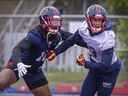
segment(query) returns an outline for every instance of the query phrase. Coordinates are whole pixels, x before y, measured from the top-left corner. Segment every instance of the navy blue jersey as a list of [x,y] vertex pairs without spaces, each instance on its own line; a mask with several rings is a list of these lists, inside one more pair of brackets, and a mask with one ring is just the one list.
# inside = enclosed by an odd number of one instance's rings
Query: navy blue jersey
[[46,58],[46,53],[47,55],[48,50],[52,50],[62,41],[66,39],[70,36],[72,35],[72,33],[66,32],[62,30],[60,30],[59,35],[55,36],[56,37],[51,40],[47,40],[47,39],[43,34],[45,31],[40,27],[42,26],[37,26],[37,27],[29,32],[28,33],[26,37],[14,48],[12,55],[10,59],[11,61],[18,62],[23,62],[23,63],[28,65],[32,65],[32,67],[36,67],[41,66]]
[[110,29],[107,29],[103,32],[97,35],[92,36],[89,31],[86,23],[84,23],[82,27],[77,30],[74,35],[71,36],[65,41],[57,48],[56,47],[55,51],[57,55],[63,52],[67,49],[75,44],[82,46],[83,46],[89,50],[89,57],[87,61],[86,59],[86,64],[85,64],[86,66],[85,67],[90,69],[93,70],[105,70],[105,71],[113,69],[119,69],[120,67],[120,63],[116,63],[118,60],[117,56],[115,52],[115,36],[114,32]]

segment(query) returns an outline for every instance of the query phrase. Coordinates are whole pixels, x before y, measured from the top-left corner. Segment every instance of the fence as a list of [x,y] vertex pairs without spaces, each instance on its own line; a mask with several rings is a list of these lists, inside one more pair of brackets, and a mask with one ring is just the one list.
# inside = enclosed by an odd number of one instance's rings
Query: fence
[[[9,23],[3,23],[0,25],[4,27],[2,28],[0,28],[0,47],[1,56],[4,60],[6,62],[10,56],[11,54],[11,52],[14,46],[27,34],[28,30],[32,28],[36,25],[38,25],[38,20],[37,15],[0,15],[0,20],[4,20]],[[53,68],[60,70],[70,71],[72,72],[81,70],[79,69],[81,68],[74,64],[76,56],[83,52],[87,52],[88,51],[80,47],[76,46],[75,46],[71,48],[64,53],[57,57],[59,58],[53,62],[50,63],[56,63],[54,64],[58,66],[51,65],[48,67],[55,69]],[[77,28],[82,22],[84,20],[83,15],[64,15],[62,16],[64,20],[63,21],[63,25],[64,29],[69,31],[72,32],[76,32],[74,31],[78,29]],[[109,15],[108,17],[113,21],[115,25],[114,25],[116,28],[116,25],[120,19],[123,20],[128,20],[128,16],[121,16]],[[118,51],[126,51],[128,48],[122,49],[122,48],[119,41],[118,44],[118,48],[117,46]],[[31,19],[34,19],[33,22],[32,21],[30,26],[29,23]],[[23,23],[20,23],[21,22]]]

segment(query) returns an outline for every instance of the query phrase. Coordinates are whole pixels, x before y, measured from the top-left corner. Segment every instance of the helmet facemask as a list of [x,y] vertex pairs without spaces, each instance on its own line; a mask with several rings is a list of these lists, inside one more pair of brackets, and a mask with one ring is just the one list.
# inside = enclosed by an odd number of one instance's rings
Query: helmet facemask
[[108,17],[106,17],[107,13],[106,10],[101,6],[97,4],[93,4],[95,5],[91,5],[87,10],[86,15],[85,17],[88,25],[89,31],[90,29],[91,34],[95,34],[103,32],[105,28],[105,24],[107,20],[106,18]]
[[88,24],[89,28],[91,31],[91,32],[95,34],[96,33],[98,33],[104,31],[104,30],[106,19],[104,16],[89,16],[87,17],[86,17]]
[[42,22],[44,25],[48,33],[49,32],[52,34],[57,34],[59,30],[62,25],[62,18],[61,20],[60,16],[43,16],[45,17],[41,17],[42,21]]
[[46,6],[48,7],[45,7],[41,10],[39,18],[40,18],[40,23],[43,28],[45,32],[44,33],[47,39],[51,41],[51,40],[55,39],[58,35],[59,33],[60,35],[59,30],[60,32],[60,28],[62,25],[62,21],[59,10],[55,7],[51,6]]

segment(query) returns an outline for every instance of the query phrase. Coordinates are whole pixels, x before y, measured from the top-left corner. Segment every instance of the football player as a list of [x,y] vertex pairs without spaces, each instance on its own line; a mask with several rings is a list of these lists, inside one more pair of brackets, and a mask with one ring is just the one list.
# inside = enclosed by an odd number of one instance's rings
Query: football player
[[0,89],[4,89],[14,83],[22,77],[26,83],[30,90],[32,92],[34,96],[51,96],[51,93],[49,89],[48,82],[42,70],[42,66],[46,59],[46,55],[48,51],[49,50],[53,50],[61,42],[73,34],[62,30],[61,31],[62,21],[59,10],[58,9],[52,6],[47,6],[42,9],[39,16],[40,24],[35,28],[28,32],[27,36],[13,49],[12,55],[8,62],[8,64],[6,64],[6,68],[3,69],[1,73],[0,71]]
[[86,46],[83,46],[89,50],[89,59],[85,59],[83,54],[80,55],[77,59],[77,64],[84,66],[84,67],[89,69],[89,72],[83,84],[80,96],[93,96],[97,93],[98,96],[110,96],[114,87],[120,70],[121,64],[121,62],[117,56],[115,50],[115,34],[113,30],[112,29],[112,25],[110,21],[108,20],[106,10],[101,6],[97,4],[93,4],[95,5],[91,5],[87,10],[85,17],[85,21],[84,21],[82,26],[75,32],[75,34],[71,36],[59,46],[54,50],[52,50],[47,54],[47,58],[50,60],[54,59],[55,57],[56,56],[63,52],[67,49],[75,44],[84,45]]

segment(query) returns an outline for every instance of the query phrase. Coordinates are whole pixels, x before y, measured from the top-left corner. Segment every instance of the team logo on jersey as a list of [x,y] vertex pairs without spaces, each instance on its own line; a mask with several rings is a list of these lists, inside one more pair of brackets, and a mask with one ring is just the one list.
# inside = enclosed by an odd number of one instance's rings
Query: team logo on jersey
[[112,87],[112,83],[104,82],[103,83],[103,87],[110,88]]

